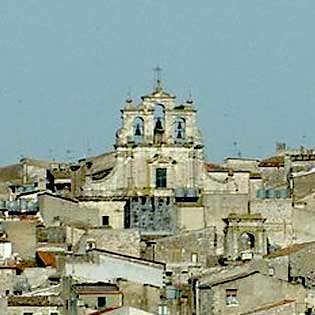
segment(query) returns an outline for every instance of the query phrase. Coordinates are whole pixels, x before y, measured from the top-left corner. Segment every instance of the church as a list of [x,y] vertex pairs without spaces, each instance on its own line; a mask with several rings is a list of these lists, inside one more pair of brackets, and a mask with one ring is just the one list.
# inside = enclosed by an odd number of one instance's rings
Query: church
[[[100,210],[100,220],[102,224],[117,229],[138,229],[144,239],[175,235],[181,232],[201,229],[214,226],[223,246],[223,236],[226,223],[223,219],[227,218],[229,214],[235,213],[249,216],[249,205],[252,192],[250,182],[252,171],[249,166],[238,168],[208,163],[205,159],[203,140],[197,122],[197,106],[191,98],[183,102],[178,102],[175,96],[167,91],[158,78],[153,91],[147,95],[142,96],[138,104],[129,97],[121,109],[121,125],[116,134],[114,151],[102,155],[81,160],[80,166],[74,173],[72,187],[75,198],[79,199],[81,204],[87,207],[94,207]],[[237,161],[242,164],[257,164],[256,160]],[[266,251],[266,242],[262,241],[264,249],[259,249],[262,253]]]

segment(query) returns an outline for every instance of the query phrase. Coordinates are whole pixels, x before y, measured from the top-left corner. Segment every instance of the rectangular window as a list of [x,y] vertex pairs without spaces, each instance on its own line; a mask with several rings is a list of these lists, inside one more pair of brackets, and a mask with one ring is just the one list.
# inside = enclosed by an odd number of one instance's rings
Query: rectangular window
[[198,261],[198,254],[196,253],[192,253],[191,256],[191,262],[193,263],[197,263]]
[[229,306],[237,306],[239,304],[238,299],[237,293],[237,289],[226,289],[226,305]]
[[102,225],[104,226],[108,226],[109,224],[109,216],[102,216]]
[[98,297],[97,301],[98,299],[98,308],[102,308],[106,306],[106,297]]
[[168,309],[167,305],[159,305],[158,310],[158,314],[161,315],[168,315]]
[[157,168],[156,171],[156,187],[159,188],[163,188],[167,187],[167,169],[165,168]]

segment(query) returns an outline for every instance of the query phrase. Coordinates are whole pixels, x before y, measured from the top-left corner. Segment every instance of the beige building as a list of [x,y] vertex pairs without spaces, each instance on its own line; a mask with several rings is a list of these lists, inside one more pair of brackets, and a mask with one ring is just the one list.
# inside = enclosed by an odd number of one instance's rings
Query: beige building
[[73,189],[74,197],[80,200],[80,204],[86,207],[98,209],[102,214],[103,223],[113,228],[135,228],[141,232],[142,238],[172,235],[182,231],[195,230],[216,226],[218,235],[223,235],[224,223],[221,218],[227,216],[232,212],[248,213],[250,170],[235,170],[225,167],[213,169],[205,162],[203,141],[197,125],[197,110],[193,101],[177,102],[176,97],[166,92],[159,80],[152,94],[142,96],[139,104],[128,98],[121,111],[122,124],[116,134],[115,151],[80,161],[80,165],[73,168]]
[[305,311],[305,300],[307,295],[305,289],[302,285],[296,284],[292,284],[282,280],[262,274],[256,271],[248,271],[250,272],[239,273],[233,276],[223,277],[218,280],[202,284],[197,287],[197,293],[199,300],[197,307],[197,315],[210,314],[241,314],[265,308],[268,306],[280,304],[284,301],[289,301],[294,303],[294,313],[298,314]]

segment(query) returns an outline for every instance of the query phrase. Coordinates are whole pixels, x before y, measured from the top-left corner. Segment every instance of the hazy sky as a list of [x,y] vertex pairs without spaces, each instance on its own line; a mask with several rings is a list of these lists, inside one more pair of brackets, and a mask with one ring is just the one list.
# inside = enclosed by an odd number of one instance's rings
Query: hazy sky
[[89,154],[98,154],[112,149],[116,130],[120,124],[120,109],[126,98],[129,88],[134,99],[151,91],[153,78],[152,70],[158,63],[163,69],[164,86],[181,100],[187,99],[190,89],[199,111],[199,124],[205,140],[208,160],[220,160],[228,156],[234,156],[239,149],[244,157],[260,157],[274,154],[275,141],[286,141],[291,147],[302,145],[315,146],[315,1],[291,0],[216,0],[190,1],[174,0],[0,0],[0,96],[1,116],[0,131],[1,147],[0,164],[15,163],[22,155],[36,158],[77,159]]

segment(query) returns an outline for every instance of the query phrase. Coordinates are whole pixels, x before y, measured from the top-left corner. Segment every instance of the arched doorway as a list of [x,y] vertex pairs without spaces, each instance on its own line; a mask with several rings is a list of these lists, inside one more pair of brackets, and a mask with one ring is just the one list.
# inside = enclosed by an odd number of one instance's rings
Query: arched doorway
[[246,232],[245,232],[241,234],[239,238],[239,245],[240,251],[251,251],[254,249],[255,245],[255,237],[253,234]]

